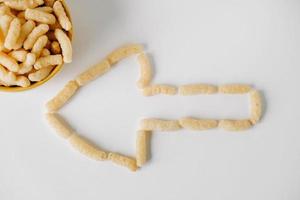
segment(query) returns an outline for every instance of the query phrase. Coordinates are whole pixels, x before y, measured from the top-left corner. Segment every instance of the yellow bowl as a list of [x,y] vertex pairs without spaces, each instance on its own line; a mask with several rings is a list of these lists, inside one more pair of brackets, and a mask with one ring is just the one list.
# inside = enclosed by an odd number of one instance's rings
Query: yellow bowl
[[[25,88],[17,86],[5,87],[7,86],[0,86],[0,91],[11,92],[20,92],[30,90],[38,87],[46,83],[47,82],[60,72],[63,67],[64,64],[60,65],[59,65],[49,74],[50,75],[41,81],[34,83],[30,86]],[[72,20],[69,7],[67,5],[65,1],[66,0],[59,0],[62,2],[67,14],[70,19],[72,24]],[[73,27],[68,33],[68,35],[72,42],[73,34]]]

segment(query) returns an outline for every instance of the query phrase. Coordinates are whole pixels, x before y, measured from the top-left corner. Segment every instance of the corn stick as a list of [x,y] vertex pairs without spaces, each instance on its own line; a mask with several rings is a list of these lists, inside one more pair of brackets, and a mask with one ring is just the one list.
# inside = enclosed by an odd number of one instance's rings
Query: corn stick
[[138,167],[137,168],[136,160],[132,158],[128,157],[115,153],[109,153],[108,158],[110,160],[114,163],[118,165],[126,167],[132,171],[137,171]]
[[262,98],[260,92],[256,90],[254,90],[250,92],[251,104],[251,119],[250,119],[254,126],[256,124],[260,121],[262,114]]
[[137,136],[137,140],[136,145],[137,149],[136,156],[137,166],[141,167],[147,162],[148,158],[149,141],[151,136],[151,132],[149,131],[138,131]]
[[8,69],[13,72],[17,72],[19,69],[20,68],[16,60],[4,53],[0,51],[0,64],[4,66]]
[[214,94],[218,92],[218,88],[216,86],[204,84],[193,84],[189,85],[186,85],[179,87],[179,94],[184,96],[188,96],[202,94]]
[[143,89],[143,95],[146,96],[153,96],[161,94],[168,95],[176,95],[177,93],[177,88],[172,86],[166,85],[153,85],[148,87],[147,87]]
[[74,132],[74,131],[60,115],[55,113],[48,113],[47,115],[46,113],[46,118],[49,123],[54,130],[55,130],[58,135],[65,139],[68,139]]
[[223,85],[219,87],[219,92],[225,94],[242,94],[249,93],[251,90],[252,89],[251,86],[243,84],[229,84],[227,85]]
[[69,19],[61,2],[60,1],[56,1],[53,6],[53,8],[54,12],[57,17],[60,24],[64,30],[69,31],[72,29],[72,25],[70,20]]
[[107,154],[106,152],[100,149],[94,145],[90,142],[80,136],[76,134],[72,134],[68,139],[68,140],[72,147],[78,151],[82,154],[92,159],[99,161],[107,160],[108,155]]
[[79,87],[76,81],[70,81],[55,97],[46,104],[46,106],[49,112],[55,112],[57,111],[65,105],[69,100],[76,92],[79,88]]
[[137,83],[138,87],[143,89],[144,88],[150,85],[152,79],[153,73],[152,67],[150,63],[150,61],[148,57],[145,53],[143,53],[138,56],[138,61],[140,66],[141,72],[139,81]]
[[251,128],[252,126],[251,121],[249,120],[220,120],[219,124],[219,128],[223,129],[227,131],[243,131]]
[[107,59],[110,63],[112,65],[116,64],[118,62],[123,59],[133,55],[135,54],[139,54],[143,52],[143,47],[141,45],[137,44],[131,44],[122,47],[114,51],[110,54],[107,57]]
[[109,71],[111,67],[108,61],[106,60],[104,60],[94,66],[90,68],[89,69],[78,76],[77,75],[76,82],[81,86],[83,86],[96,79],[104,74],[108,71]]
[[210,120],[204,119],[186,118],[182,118],[184,119],[180,119],[179,122],[182,127],[186,129],[198,131],[206,130],[216,128],[218,127],[218,120]]
[[141,121],[140,128],[141,130],[150,131],[176,131],[181,129],[182,128],[180,124],[179,125],[179,121],[175,120],[169,120],[151,119],[145,119]]
[[71,63],[72,61],[72,53],[73,55],[72,45],[70,39],[65,32],[60,29],[56,29],[55,31],[55,35],[59,43],[62,50],[63,59],[65,63]]

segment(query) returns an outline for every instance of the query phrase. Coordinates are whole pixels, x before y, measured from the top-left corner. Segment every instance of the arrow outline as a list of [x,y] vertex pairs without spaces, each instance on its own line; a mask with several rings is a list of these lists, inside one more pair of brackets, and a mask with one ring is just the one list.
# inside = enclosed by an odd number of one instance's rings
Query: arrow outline
[[[240,131],[249,129],[260,121],[262,114],[262,99],[259,91],[247,85],[233,84],[216,87],[216,90],[205,90],[205,88],[211,89],[214,86],[203,84],[198,84],[198,90],[191,93],[185,93],[186,89],[190,89],[196,84],[176,87],[167,85],[160,85],[150,84],[153,76],[151,63],[146,55],[142,46],[137,44],[130,44],[117,49],[110,54],[98,64],[90,68],[78,76],[75,80],[69,81],[63,89],[51,100],[46,105],[48,112],[46,115],[49,123],[59,135],[68,140],[71,145],[78,151],[86,156],[95,160],[109,160],[119,165],[126,167],[135,172],[138,168],[143,166],[148,161],[149,143],[151,136],[154,131],[176,131],[182,129],[187,129],[197,131],[201,131],[216,128],[222,128],[228,131]],[[251,101],[251,115],[249,119],[235,120],[218,120],[189,118],[184,118],[177,120],[149,119],[142,120],[140,128],[137,134],[136,147],[136,158],[125,156],[121,154],[102,150],[91,142],[76,133],[76,131],[60,116],[59,111],[77,92],[80,88],[86,85],[110,71],[113,65],[132,55],[139,55],[138,59],[141,69],[141,77],[137,84],[145,96],[164,95],[177,95],[179,90],[179,94],[186,96],[202,94],[208,94],[210,95],[219,93],[226,94],[249,94]],[[146,69],[147,73],[142,69]]]

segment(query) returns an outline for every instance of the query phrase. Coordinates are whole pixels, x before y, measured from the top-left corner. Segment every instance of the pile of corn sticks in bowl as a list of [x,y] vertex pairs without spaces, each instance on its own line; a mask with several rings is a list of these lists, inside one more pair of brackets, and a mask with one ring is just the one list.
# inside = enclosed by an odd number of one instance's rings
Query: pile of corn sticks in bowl
[[55,68],[60,67],[65,63],[72,63],[72,46],[71,42],[72,36],[72,24],[68,10],[63,0],[2,0],[0,3],[0,87],[5,88],[29,88],[43,81],[48,78]]

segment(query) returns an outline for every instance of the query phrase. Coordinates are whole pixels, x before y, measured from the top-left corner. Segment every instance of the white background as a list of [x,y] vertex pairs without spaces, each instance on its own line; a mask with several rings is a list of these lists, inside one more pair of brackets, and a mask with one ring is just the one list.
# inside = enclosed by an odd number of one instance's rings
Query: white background
[[[0,200],[63,200],[67,199],[78,200],[156,199],[173,200],[191,199],[222,200],[300,200],[300,146],[299,109],[300,97],[299,93],[300,39],[300,1],[296,0],[176,0],[69,0],[75,26],[74,55],[74,63],[65,66],[62,72],[47,84],[33,91],[15,94],[1,93],[0,116]],[[118,46],[133,42],[145,44],[147,50],[153,59],[156,73],[154,82],[179,85],[189,83],[249,83],[263,92],[266,103],[266,112],[261,123],[249,131],[238,133],[231,133],[221,130],[199,132],[181,131],[174,133],[155,133],[152,142],[151,161],[136,174],[107,162],[97,162],[88,159],[74,151],[48,127],[43,117],[45,112],[44,103],[56,94],[59,89],[76,75],[98,61]],[[158,117],[172,119],[188,116],[212,118],[233,118],[246,117],[248,113],[248,96],[232,96],[160,97],[143,98],[135,85],[139,72],[136,60],[132,57],[119,64],[109,73],[81,90],[72,101],[60,113],[72,123],[78,132],[105,149],[135,156],[135,138],[139,120],[144,117]]]

